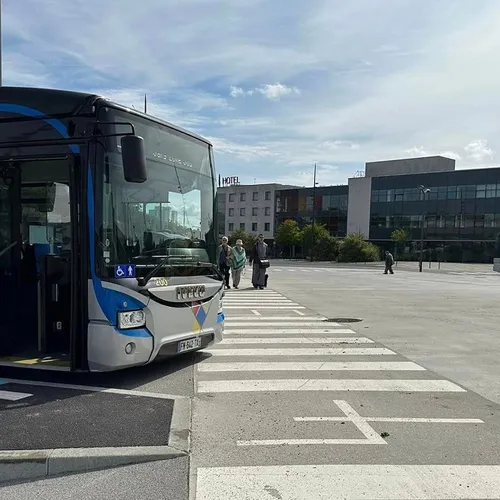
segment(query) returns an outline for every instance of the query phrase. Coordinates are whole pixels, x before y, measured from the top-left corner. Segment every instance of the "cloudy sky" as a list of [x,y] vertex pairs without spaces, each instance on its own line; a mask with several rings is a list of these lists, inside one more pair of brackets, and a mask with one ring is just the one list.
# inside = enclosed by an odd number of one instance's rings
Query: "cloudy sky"
[[148,93],[149,112],[206,136],[214,142],[218,172],[225,176],[239,175],[241,182],[282,182],[303,185],[312,185],[312,164],[318,162],[318,180],[321,185],[345,183],[347,178],[364,168],[364,161],[433,154],[442,154],[456,158],[458,169],[500,164],[500,1],[496,0],[32,0],[3,0],[4,84],[54,87],[96,92],[142,110],[143,94]]

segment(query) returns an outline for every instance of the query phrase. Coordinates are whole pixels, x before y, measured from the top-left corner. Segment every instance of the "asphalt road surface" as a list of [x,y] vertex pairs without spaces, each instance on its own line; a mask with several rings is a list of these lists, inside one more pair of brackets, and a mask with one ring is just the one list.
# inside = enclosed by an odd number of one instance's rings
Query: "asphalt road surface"
[[104,392],[77,390],[72,388],[40,386],[12,383],[0,379],[0,414],[3,429],[9,431],[3,433],[0,442],[0,450],[15,450],[96,447],[155,446],[168,446],[169,433],[174,401],[170,399]]
[[[42,374],[44,380],[193,397],[191,460],[181,459],[0,487],[0,498],[20,498],[137,499],[245,500],[426,499],[500,499],[500,345],[498,335],[500,277],[485,273],[468,274],[396,272],[395,276],[384,276],[378,268],[316,267],[279,264],[270,268],[269,290],[252,290],[246,280],[240,290],[229,290],[224,302],[227,321],[225,341],[219,346],[166,363],[120,373],[77,376]],[[357,323],[324,322],[323,318],[350,318],[363,319]],[[25,393],[27,387],[9,387]],[[136,419],[141,411],[132,410]]]
[[[248,500],[321,500],[370,498],[385,499],[445,499],[500,498],[500,429],[497,324],[499,315],[496,309],[500,292],[498,277],[424,274],[397,271],[394,276],[380,274],[380,269],[287,267],[272,267],[269,284],[274,290],[258,291],[245,289],[228,292],[225,304],[227,315],[225,342],[210,350],[196,367],[193,425],[192,484],[197,500],[235,499]],[[322,318],[362,318],[358,323],[322,322]]]

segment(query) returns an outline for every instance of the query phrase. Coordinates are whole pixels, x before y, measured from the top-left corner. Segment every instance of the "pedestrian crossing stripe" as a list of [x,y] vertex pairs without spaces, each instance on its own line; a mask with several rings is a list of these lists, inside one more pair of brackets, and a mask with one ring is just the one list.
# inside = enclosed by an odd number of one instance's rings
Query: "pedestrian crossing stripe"
[[385,500],[393,499],[404,500],[435,500],[440,499],[471,500],[499,498],[500,484],[500,465],[415,465],[343,464],[310,465],[235,466],[231,467],[205,467],[197,469],[196,482],[196,500],[239,499],[266,500],[272,497],[271,492],[279,494],[279,498],[286,499],[319,500],[356,500],[362,498]]

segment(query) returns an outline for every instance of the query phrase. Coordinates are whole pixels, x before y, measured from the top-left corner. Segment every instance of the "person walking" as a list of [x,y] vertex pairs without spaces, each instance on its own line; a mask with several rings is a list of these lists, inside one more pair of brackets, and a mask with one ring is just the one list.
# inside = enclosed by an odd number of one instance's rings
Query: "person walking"
[[258,240],[253,249],[251,257],[251,261],[253,266],[252,271],[252,283],[255,289],[264,290],[266,283],[266,270],[269,266],[269,260],[267,259],[268,251],[268,245],[264,241],[264,236],[259,233]]
[[221,240],[221,245],[219,245],[219,252],[218,250],[219,257],[218,261],[220,270],[224,277],[224,284],[227,289],[230,289],[229,278],[232,254],[232,250],[228,243],[228,238],[224,235]]
[[233,285],[234,289],[238,289],[241,277],[242,272],[245,267],[247,258],[245,248],[243,247],[243,243],[241,239],[238,239],[232,249],[231,270]]
[[385,269],[384,274],[388,274],[388,271],[390,274],[394,274],[392,267],[394,263],[394,258],[392,254],[388,251],[386,251],[385,254]]

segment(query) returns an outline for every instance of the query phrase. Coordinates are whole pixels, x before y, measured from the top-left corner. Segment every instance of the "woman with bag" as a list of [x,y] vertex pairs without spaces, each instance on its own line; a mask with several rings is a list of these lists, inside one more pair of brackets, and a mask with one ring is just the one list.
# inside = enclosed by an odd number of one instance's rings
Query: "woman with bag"
[[268,245],[264,241],[264,236],[261,234],[259,234],[257,243],[255,245],[251,257],[251,261],[253,262],[252,283],[255,289],[263,290],[265,288],[266,276],[266,269],[270,266],[269,261],[267,258]]
[[238,239],[232,249],[231,270],[232,277],[233,281],[233,288],[238,289],[241,277],[242,272],[245,267],[246,263],[246,252],[241,239]]

